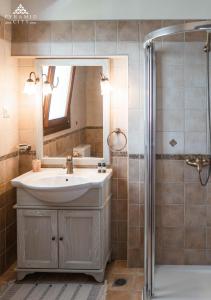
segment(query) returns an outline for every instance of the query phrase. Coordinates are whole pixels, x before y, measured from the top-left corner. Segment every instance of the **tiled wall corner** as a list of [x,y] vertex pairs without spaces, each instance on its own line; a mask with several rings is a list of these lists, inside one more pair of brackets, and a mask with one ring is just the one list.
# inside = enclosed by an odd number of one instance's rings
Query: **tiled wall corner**
[[112,211],[111,233],[112,245],[112,255],[113,259],[127,259],[127,225],[128,203],[128,195],[127,184],[128,176],[127,172],[128,168],[127,163],[128,165],[128,157],[117,156],[113,156],[112,159],[113,176],[112,181],[112,203],[111,207]]
[[8,158],[5,157],[4,159],[0,160],[0,274],[4,272],[16,259],[16,211],[13,206],[16,204],[16,192],[14,188],[10,185],[10,180],[19,175],[19,171],[18,164],[18,155]]
[[130,157],[129,160],[129,181],[128,183],[129,189],[128,210],[129,208],[128,219],[128,254],[127,258],[129,267],[143,267],[144,259],[144,158],[134,157],[135,158]]
[[[1,66],[0,71],[0,129],[0,198],[0,274],[6,270],[16,259],[16,212],[13,207],[16,203],[16,193],[14,188],[12,188],[10,180],[19,175],[17,146],[18,144],[18,106],[17,91],[18,87],[17,84],[18,80],[17,69],[17,59],[11,56],[11,25],[4,19],[0,17],[0,62]],[[4,108],[6,110],[5,114],[2,113]]]

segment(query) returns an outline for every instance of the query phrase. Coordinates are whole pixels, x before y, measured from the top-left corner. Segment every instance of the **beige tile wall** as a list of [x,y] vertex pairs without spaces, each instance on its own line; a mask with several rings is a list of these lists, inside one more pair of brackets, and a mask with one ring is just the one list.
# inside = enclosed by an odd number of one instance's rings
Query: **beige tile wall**
[[0,128],[4,130],[0,130],[0,140],[4,142],[0,146],[0,156],[10,153],[17,150],[18,140],[18,107],[17,94],[18,84],[17,63],[17,59],[11,56],[11,42],[8,38],[8,32],[9,28],[1,18],[0,20],[0,24],[2,32],[2,36],[0,38],[0,66],[1,64],[0,73]]
[[157,187],[156,208],[157,246],[156,253],[157,255],[156,260],[158,264],[210,264],[211,246],[210,237],[210,224],[211,211],[210,192],[210,182],[207,187],[202,187],[199,182],[196,170],[187,166],[183,160],[157,160]]
[[18,156],[17,152],[18,138],[18,101],[17,92],[18,86],[17,63],[17,59],[11,56],[11,26],[4,21],[1,17],[0,22],[0,99],[0,274],[12,264],[16,258],[16,213],[12,206],[16,203],[16,194],[10,183],[10,180],[18,175]]
[[4,272],[16,259],[16,212],[13,206],[16,202],[16,193],[14,187],[13,189],[10,183],[10,180],[17,176],[19,171],[18,158],[17,153],[16,156],[8,158],[9,159],[0,160],[0,274]]
[[[111,98],[110,117],[110,123],[111,131],[118,127],[120,128],[128,135],[128,57],[116,57],[110,59],[110,77],[112,88]],[[112,141],[115,145],[115,148],[121,146],[124,142],[121,138],[119,142],[114,135]],[[127,147],[122,150],[127,152]]]
[[19,126],[18,124],[19,132],[19,143],[26,143],[30,145],[31,145],[33,151],[35,149],[36,137],[36,129],[35,125],[36,117],[35,113],[36,109],[36,99],[34,95],[29,96],[23,93],[24,84],[28,77],[30,72],[34,70],[35,68],[33,59],[19,59],[18,62],[19,85],[18,95],[19,101]]
[[128,175],[128,160],[127,156],[113,156],[112,159],[113,174],[112,185],[112,214],[111,218],[112,222],[111,225],[112,231],[111,235],[112,241],[112,257],[115,259],[127,259],[127,246],[128,230],[127,226],[128,222],[128,191],[127,187]]
[[[128,135],[128,148],[129,154],[144,154],[144,132],[143,127],[144,123],[143,90],[144,92],[143,76],[144,70],[143,39],[146,33],[163,26],[177,23],[177,21],[167,21],[74,21],[56,22],[42,22],[32,26],[28,25],[20,27],[16,24],[13,28],[13,34],[12,55],[20,55],[75,56],[106,56],[125,55],[128,59],[128,92],[129,96],[128,109],[122,109],[121,99],[115,109],[116,95],[114,99],[113,110],[117,112],[111,122],[114,129],[119,121]],[[196,128],[193,119],[201,121],[204,117],[204,104],[203,100],[198,113],[197,95],[204,95],[204,85],[203,58],[198,56],[200,49],[198,42],[205,39],[204,35],[182,34],[172,37],[166,37],[158,42],[156,46],[160,57],[160,64],[158,64],[158,152],[165,153],[203,152],[206,141],[203,124]],[[144,180],[142,175],[143,169],[143,162],[140,157],[132,156],[129,161],[129,178],[122,181],[121,175],[114,176],[113,217],[113,240],[115,257],[125,257],[127,243],[128,249],[128,265],[133,266],[143,265],[143,184]],[[125,203],[126,199],[122,199],[122,193],[126,196],[127,183],[129,187],[128,216],[128,234],[126,243],[126,236],[117,228],[125,227]],[[167,207],[162,214],[167,225],[171,224],[171,207]],[[191,249],[192,242],[187,241],[188,248],[185,252],[192,255],[197,252],[202,257],[201,249],[197,250],[193,247]],[[174,220],[181,217],[181,212],[184,205],[176,204],[175,211],[177,215]],[[180,194],[181,175],[178,170],[175,186]],[[173,148],[169,146],[169,142],[173,137],[177,142],[177,146]],[[177,229],[172,231],[178,237],[179,245],[181,240],[181,234]],[[121,169],[118,159],[114,158],[113,165]],[[126,89],[122,95],[119,88],[119,98],[125,99]],[[121,66],[114,71],[121,73]],[[169,251],[168,256],[172,257],[174,253]],[[194,208],[190,207],[190,213],[194,213]],[[194,262],[194,258],[189,258],[188,262]],[[161,176],[165,177],[165,167]],[[203,217],[203,208],[199,207],[202,215]],[[181,252],[180,260],[182,256],[182,249],[176,249]],[[114,193],[120,190],[120,195]],[[117,215],[121,210],[122,216]],[[115,184],[120,187],[115,189]],[[182,43],[186,41],[192,43]],[[117,185],[120,181],[121,186]]]
[[129,211],[128,216],[128,231],[129,235],[127,248],[128,250],[128,263],[130,267],[143,266],[144,260],[144,160],[142,156],[138,155],[130,155],[129,162],[129,203],[128,207]]
[[[204,34],[192,33],[181,37],[173,43],[169,40],[156,43],[158,64],[157,73],[157,90],[158,94],[157,109],[157,153],[162,154],[207,154],[207,123],[206,82],[205,78],[206,72],[206,56],[203,49],[206,38]],[[156,258],[158,264],[209,264],[210,249],[209,236],[209,203],[207,193],[207,188],[201,187],[196,170],[186,165],[185,160],[158,160],[157,165],[157,181],[156,198],[157,206],[156,213],[157,229]],[[177,144],[173,147],[170,143],[171,140],[175,140]]]
[[[190,41],[190,34],[186,40],[174,42],[165,41],[157,43],[157,89],[158,93],[157,110],[157,153],[162,154],[185,154],[207,153],[207,118],[206,95],[206,55],[203,50],[204,44],[206,39],[198,41],[194,38],[196,33],[193,33]],[[173,139],[178,143],[173,147],[169,143]]]
[[103,157],[103,128],[96,128],[89,127],[85,128],[85,144],[87,144],[91,145],[91,156],[94,157]]

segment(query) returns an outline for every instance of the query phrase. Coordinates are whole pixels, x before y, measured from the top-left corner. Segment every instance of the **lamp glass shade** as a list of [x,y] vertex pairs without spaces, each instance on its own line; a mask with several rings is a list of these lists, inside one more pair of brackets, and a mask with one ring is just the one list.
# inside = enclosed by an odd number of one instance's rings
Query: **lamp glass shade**
[[25,93],[23,94],[32,95],[36,93],[36,86],[34,82],[35,81],[29,80],[28,79],[25,83],[23,92]]
[[45,96],[49,94],[52,94],[52,90],[51,86],[49,82],[44,82],[43,85],[43,95]]
[[102,79],[101,82],[101,95],[107,95],[111,92],[112,88],[110,83],[108,79]]

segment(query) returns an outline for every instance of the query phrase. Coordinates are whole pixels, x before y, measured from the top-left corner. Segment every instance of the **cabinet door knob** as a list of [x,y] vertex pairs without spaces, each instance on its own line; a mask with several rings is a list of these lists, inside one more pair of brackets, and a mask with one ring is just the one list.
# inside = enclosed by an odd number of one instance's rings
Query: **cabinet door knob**
[[59,240],[62,241],[63,241],[63,237],[60,237]]
[[52,238],[52,241],[55,241],[56,239],[56,237],[54,235]]

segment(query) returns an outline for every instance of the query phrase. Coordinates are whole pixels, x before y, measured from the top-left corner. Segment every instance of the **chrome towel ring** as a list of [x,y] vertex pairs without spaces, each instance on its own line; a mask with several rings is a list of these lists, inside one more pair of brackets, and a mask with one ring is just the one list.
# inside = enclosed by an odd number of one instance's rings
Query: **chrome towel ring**
[[[109,147],[109,149],[113,152],[114,152],[117,151],[115,152],[121,151],[126,147],[127,143],[127,137],[125,133],[119,128],[117,128],[111,132],[108,136],[107,139],[107,143]],[[114,134],[120,135],[120,134],[124,136],[125,140],[125,142],[123,146],[119,148],[115,149],[111,144],[111,136]]]

